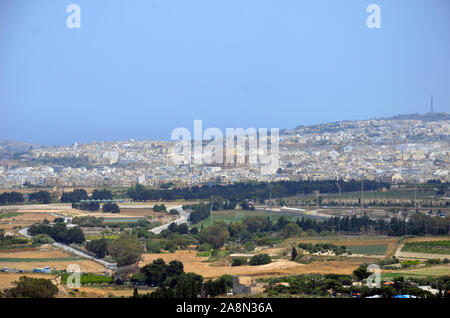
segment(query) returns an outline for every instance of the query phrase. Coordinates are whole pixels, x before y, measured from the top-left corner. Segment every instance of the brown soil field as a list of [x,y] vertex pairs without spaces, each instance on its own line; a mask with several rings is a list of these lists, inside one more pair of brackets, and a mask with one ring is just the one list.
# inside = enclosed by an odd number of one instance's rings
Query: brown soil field
[[[41,261],[37,260],[32,262],[20,262],[14,261],[10,262],[6,261],[0,261],[0,268],[6,267],[10,268],[14,268],[22,270],[31,270],[35,268],[41,268],[49,265],[51,269],[55,268],[58,270],[65,270],[71,264],[78,264],[83,272],[104,273],[104,268],[102,265],[90,260],[80,258],[79,260],[55,261]],[[43,250],[21,251],[6,251],[4,250],[0,251],[0,258],[24,258],[22,259],[31,258],[69,258],[73,256],[58,249],[55,249],[50,247],[50,248]]]
[[10,218],[6,218],[2,219],[3,222],[7,221],[9,224],[9,222],[16,223],[23,223],[30,224],[34,223],[41,222],[45,219],[49,220],[49,221],[53,220],[56,217],[48,213],[45,213],[49,211],[41,212],[30,212],[26,210],[20,213],[24,213]]
[[48,248],[50,249],[38,249],[31,251],[25,251],[21,250],[17,251],[11,250],[1,250],[0,253],[0,258],[61,258],[74,257],[58,249]]
[[140,265],[142,266],[151,262],[156,259],[161,258],[168,262],[172,260],[177,260],[183,262],[185,272],[193,272],[201,275],[206,278],[215,278],[225,274],[236,275],[247,275],[255,277],[265,277],[291,275],[310,273],[327,273],[350,274],[359,266],[360,262],[350,260],[343,262],[336,261],[316,262],[307,265],[289,261],[284,259],[276,260],[269,264],[258,266],[239,266],[235,267],[227,266],[211,266],[211,263],[205,262],[208,258],[204,257],[196,257],[196,251],[184,251],[186,250],[173,253],[161,254],[144,254],[143,259]]
[[[109,287],[79,287],[75,297],[88,298],[104,298],[108,297],[112,295],[116,297],[127,297],[132,296],[134,291],[133,288],[123,289],[116,289]],[[139,294],[143,294],[150,293],[152,290],[138,290]]]
[[26,223],[14,223],[10,224],[0,224],[0,229],[4,229],[7,232],[15,232],[14,227],[19,227],[20,225],[23,229],[23,227],[26,227],[30,224]]
[[62,270],[66,270],[70,264],[75,264],[79,265],[82,272],[97,273],[103,273],[105,268],[101,265],[95,262],[83,259],[81,260],[66,261],[44,262],[37,261],[29,262],[0,262],[0,268],[6,267],[10,268],[14,268],[22,270],[32,270],[35,268],[42,268],[48,265],[51,269]]
[[13,286],[12,283],[14,281],[18,281],[22,276],[26,276],[36,278],[40,278],[53,279],[56,277],[53,275],[40,274],[20,273],[0,273],[0,290],[2,290],[6,288],[9,288]]

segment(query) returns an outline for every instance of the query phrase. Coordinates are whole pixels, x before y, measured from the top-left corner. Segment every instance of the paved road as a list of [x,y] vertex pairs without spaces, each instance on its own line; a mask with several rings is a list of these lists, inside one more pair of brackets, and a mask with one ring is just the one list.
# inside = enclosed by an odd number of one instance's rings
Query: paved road
[[[175,221],[174,222],[179,225],[180,224],[186,223],[188,222],[189,214],[183,210],[181,206],[174,206],[176,207],[171,207],[171,209],[175,209],[179,211],[179,213],[180,217]],[[172,222],[165,224],[158,227],[154,228],[151,230],[150,231],[156,234],[162,233],[161,232],[165,229],[167,229]]]
[[[96,258],[90,255],[73,248],[67,245],[55,242],[53,246],[64,250],[78,256],[89,259],[98,263],[104,266],[109,269],[113,269],[117,268],[117,265],[112,263],[107,262],[101,259]],[[180,217],[174,222],[177,224],[187,223],[190,214],[184,211],[181,206],[176,206],[171,208],[178,210]],[[158,234],[169,227],[170,223],[168,223],[161,226],[155,228],[150,231],[154,233]],[[28,238],[32,238],[28,233],[28,227],[17,231],[22,235]],[[52,214],[57,217],[65,217],[57,214],[53,213]]]
[[[107,262],[101,259],[96,258],[90,255],[73,248],[67,245],[55,242],[53,246],[57,247],[77,256],[89,259],[98,263],[104,266],[109,269],[116,269],[117,265],[116,264]],[[20,234],[28,238],[32,238],[31,237],[28,233],[28,228],[25,228],[18,231]]]

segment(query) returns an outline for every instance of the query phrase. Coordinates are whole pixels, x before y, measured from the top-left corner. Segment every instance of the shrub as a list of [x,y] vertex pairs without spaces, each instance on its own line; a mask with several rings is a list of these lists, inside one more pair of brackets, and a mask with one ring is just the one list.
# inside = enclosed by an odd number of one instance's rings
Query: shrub
[[249,264],[252,266],[254,266],[268,264],[271,262],[271,259],[269,255],[267,254],[257,254],[259,255],[255,255],[250,259]]
[[234,257],[232,260],[231,266],[239,266],[247,264],[247,258],[245,257]]
[[442,260],[440,259],[428,259],[427,261],[426,259],[426,264],[428,265],[432,265],[441,264],[442,262]]
[[146,244],[146,246],[147,250],[152,253],[160,253],[161,251],[161,246],[159,242],[153,241],[151,241]]
[[45,234],[39,234],[37,235],[36,235],[32,238],[33,244],[50,244],[54,243],[54,241],[49,235]]
[[163,212],[167,210],[166,206],[163,204],[159,205],[154,205],[153,210],[155,212]]

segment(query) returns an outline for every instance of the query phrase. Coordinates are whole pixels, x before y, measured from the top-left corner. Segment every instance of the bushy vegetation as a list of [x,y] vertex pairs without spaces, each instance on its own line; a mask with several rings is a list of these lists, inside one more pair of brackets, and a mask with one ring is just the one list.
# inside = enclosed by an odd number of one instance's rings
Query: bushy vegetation
[[86,200],[88,199],[88,195],[85,189],[75,189],[74,191],[70,192],[66,192],[62,193],[60,200],[63,203],[74,203],[78,202],[82,200]]
[[91,199],[96,200],[111,200],[113,199],[112,192],[109,190],[104,189],[102,190],[95,189],[92,194],[91,197]]
[[[360,286],[352,286],[352,276],[346,275],[329,274],[325,275],[310,274],[276,278],[268,280],[269,286],[265,291],[268,295],[273,297],[279,295],[301,295],[325,297],[333,296],[350,297],[367,297],[375,295],[379,295],[384,298],[391,298],[397,295],[403,294],[407,294],[419,297],[425,297],[429,298],[440,297],[449,297],[447,292],[450,288],[450,278],[448,276],[430,279],[414,279],[406,280],[402,277],[396,279],[392,285],[383,285],[379,288],[370,288],[364,285]],[[421,285],[429,285],[433,288],[440,289],[439,295],[435,296],[429,292],[417,287]]]
[[231,266],[239,266],[246,265],[247,263],[247,258],[245,257],[233,257],[231,264]]
[[249,261],[249,265],[254,266],[269,264],[271,261],[271,259],[269,255],[267,254],[259,254],[252,256]]
[[6,248],[12,245],[22,245],[30,243],[28,242],[30,241],[26,238],[20,237],[13,237],[6,235],[4,235],[4,233],[1,229],[0,232],[0,248]]
[[87,243],[86,245],[86,249],[91,252],[95,254],[98,258],[104,258],[108,251],[108,240],[102,238],[100,239],[92,240]]
[[200,243],[207,243],[211,244],[214,248],[220,248],[226,241],[229,237],[230,236],[227,225],[223,223],[214,223],[214,224],[202,230],[199,235],[199,239]]
[[73,203],[72,204],[72,208],[75,209],[86,211],[98,211],[100,208],[100,204],[97,202],[75,202]]
[[25,276],[21,276],[19,280],[12,283],[16,286],[15,287],[6,289],[4,293],[6,297],[17,298],[51,298],[55,296],[58,292],[58,288],[48,279],[40,278],[33,278]]
[[82,227],[100,227],[104,226],[104,218],[102,217],[88,216],[81,216],[79,217],[75,217],[72,219],[72,223],[76,224]]
[[24,198],[23,194],[18,192],[13,191],[11,192],[5,192],[1,194],[0,195],[0,205],[13,204],[19,204],[24,202]]
[[183,210],[192,210],[189,217],[189,221],[194,224],[204,219],[207,219],[211,214],[210,210],[210,206],[206,204],[196,204],[194,205],[183,205]]
[[51,196],[49,192],[47,191],[37,191],[39,192],[34,192],[29,194],[29,198],[28,200],[32,202],[38,202],[43,204],[47,204],[51,203]]
[[136,236],[130,235],[125,234],[120,236],[117,240],[113,240],[108,244],[107,249],[108,254],[116,260],[118,266],[120,267],[137,263],[141,258],[144,251],[144,243],[138,240]]
[[103,204],[102,207],[103,212],[118,213],[120,213],[120,209],[118,205],[116,203],[112,203],[108,202]]
[[341,246],[339,247],[333,244],[327,243],[322,244],[322,243],[315,244],[307,243],[299,243],[298,247],[312,254],[315,253],[323,253],[332,252],[336,255],[341,255],[349,252],[345,246]]
[[156,212],[165,212],[167,209],[165,205],[163,204],[159,205],[154,205],[153,207],[153,211]]
[[155,259],[152,263],[148,264],[141,268],[139,272],[135,274],[131,277],[131,281],[136,284],[152,286],[157,287],[155,291],[149,294],[139,295],[136,288],[133,297],[138,298],[197,298],[199,295],[203,297],[211,296],[213,297],[225,293],[228,289],[232,287],[232,277],[229,275],[223,275],[214,281],[210,280],[204,282],[202,276],[194,273],[188,273],[184,272],[184,267],[182,263],[175,260],[167,264],[161,259]]
[[[239,182],[231,185],[223,185],[217,184],[210,186],[197,186],[182,188],[158,189],[148,189],[141,185],[137,185],[127,191],[128,196],[136,201],[157,200],[171,201],[179,199],[189,200],[198,199],[208,199],[212,197],[221,197],[231,205],[237,202],[246,202],[247,198],[268,199],[267,183],[261,182]],[[361,187],[360,181],[354,180],[348,182],[331,180],[325,180],[323,181],[282,181],[272,182],[272,196],[279,198],[292,196],[300,194],[311,194],[317,190],[321,193],[338,193],[339,189],[337,182],[343,192],[350,192],[359,191]],[[372,191],[382,188],[390,189],[390,184],[386,183],[366,180],[364,183],[365,190]]]
[[32,240],[34,244],[39,244],[37,245],[44,244],[50,244],[54,243],[54,241],[49,235],[45,234],[40,234],[33,236]]
[[28,231],[29,235],[34,236],[40,234],[45,234],[50,236],[54,241],[68,244],[77,243],[82,243],[85,241],[85,237],[82,231],[79,227],[75,227],[68,229],[65,223],[57,223],[53,225],[46,224],[42,223],[42,224],[37,223],[29,227]]

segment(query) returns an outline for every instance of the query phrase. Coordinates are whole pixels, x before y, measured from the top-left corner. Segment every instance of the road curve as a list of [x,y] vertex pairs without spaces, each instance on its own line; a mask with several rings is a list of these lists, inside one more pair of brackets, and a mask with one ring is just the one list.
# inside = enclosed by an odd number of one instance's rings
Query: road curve
[[[174,206],[176,207],[171,207],[171,209],[175,209],[179,211],[179,213],[180,217],[176,220],[174,221],[177,225],[185,223],[187,223],[189,218],[189,213],[188,213],[182,209],[182,206]],[[164,230],[168,228],[171,223],[173,223],[174,222],[170,222],[168,223],[149,230],[155,234],[159,234],[160,233]]]
[[[73,248],[67,245],[55,242],[53,246],[64,250],[78,256],[89,259],[98,263],[104,266],[109,269],[117,269],[117,264],[107,262],[101,259],[97,258]],[[189,213],[185,212],[182,208],[182,206],[176,206],[171,208],[178,210],[181,216],[176,220],[174,222],[179,225],[180,224],[187,223],[189,218]],[[150,231],[156,234],[160,233],[165,229],[167,229],[172,222],[162,225],[151,230]],[[28,227],[17,231],[22,235],[28,238],[32,238],[28,233]],[[51,213],[55,216],[65,217],[57,214]]]
[[[55,242],[52,245],[58,248],[62,249],[75,255],[81,257],[89,259],[98,263],[104,266],[109,269],[117,269],[117,265],[116,264],[107,262],[103,260],[90,255],[73,248],[67,245]],[[25,228],[18,231],[20,234],[28,238],[32,238],[28,233],[28,228]]]

